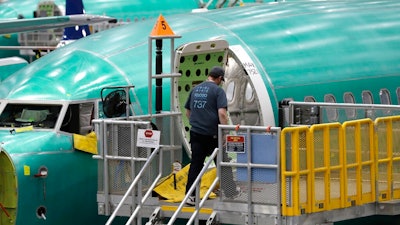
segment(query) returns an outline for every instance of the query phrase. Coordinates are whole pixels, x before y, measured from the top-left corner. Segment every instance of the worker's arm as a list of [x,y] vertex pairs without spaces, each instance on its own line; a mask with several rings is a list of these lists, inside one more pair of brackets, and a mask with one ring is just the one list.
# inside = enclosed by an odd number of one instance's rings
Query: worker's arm
[[191,113],[190,109],[186,109],[186,117],[189,118],[190,118],[190,113]]
[[228,117],[226,108],[219,108],[218,111],[219,120],[220,124],[225,125],[229,124],[228,123]]

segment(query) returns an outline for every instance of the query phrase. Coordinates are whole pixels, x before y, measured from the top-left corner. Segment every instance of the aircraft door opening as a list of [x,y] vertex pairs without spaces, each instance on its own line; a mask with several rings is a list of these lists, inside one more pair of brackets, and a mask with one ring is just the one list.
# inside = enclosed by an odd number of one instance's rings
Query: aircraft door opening
[[192,88],[207,79],[208,71],[214,66],[220,66],[225,68],[225,82],[223,86],[228,98],[228,109],[231,124],[236,124],[258,126],[275,125],[271,102],[264,83],[254,63],[245,51],[241,46],[229,46],[225,40],[214,40],[210,41],[188,43],[177,48],[174,64],[175,66],[175,72],[181,73],[181,77],[178,79],[177,96],[174,96],[175,102],[175,107],[178,107],[182,113],[181,125],[185,148],[190,149],[188,144],[190,127],[188,119],[185,115],[184,105]]
[[182,114],[180,127],[182,127],[182,132],[184,141],[185,149],[190,149],[189,144],[189,131],[190,127],[188,118],[185,115],[185,110],[184,105],[193,87],[206,80],[209,70],[214,66],[218,66],[225,67],[227,62],[228,44],[225,40],[210,40],[212,41],[194,42],[188,43],[178,47],[176,51],[174,64],[175,66],[175,72],[181,73],[181,77],[178,80],[177,95],[173,98],[177,100],[175,104],[180,110]]
[[11,161],[7,154],[3,151],[0,150],[0,224],[7,224],[11,225],[15,224],[16,219],[17,197],[17,184],[15,170]]

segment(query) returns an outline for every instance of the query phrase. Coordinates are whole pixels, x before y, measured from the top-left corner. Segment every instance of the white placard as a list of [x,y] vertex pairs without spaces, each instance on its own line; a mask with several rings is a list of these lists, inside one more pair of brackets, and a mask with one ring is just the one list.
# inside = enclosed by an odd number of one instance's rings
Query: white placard
[[144,129],[138,129],[137,140],[137,146],[140,147],[157,148],[159,147],[160,139],[160,131],[156,130]]

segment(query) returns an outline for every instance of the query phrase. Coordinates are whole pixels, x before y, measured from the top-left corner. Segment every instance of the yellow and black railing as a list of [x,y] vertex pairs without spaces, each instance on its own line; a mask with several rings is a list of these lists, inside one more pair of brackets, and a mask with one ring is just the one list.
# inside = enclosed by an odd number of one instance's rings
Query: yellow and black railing
[[400,199],[400,116],[379,118],[374,121],[367,119],[349,121],[342,124],[338,123],[317,124],[312,126],[289,127],[282,130],[281,137],[281,188],[282,216],[296,216],[307,213],[311,213],[362,205],[370,203]]

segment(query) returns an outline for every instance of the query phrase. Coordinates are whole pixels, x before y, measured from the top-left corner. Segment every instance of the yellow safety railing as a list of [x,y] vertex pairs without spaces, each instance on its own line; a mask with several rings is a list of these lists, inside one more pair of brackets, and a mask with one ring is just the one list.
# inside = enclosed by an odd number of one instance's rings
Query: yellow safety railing
[[[281,185],[282,211],[284,215],[291,216],[298,215],[311,212],[311,206],[309,203],[311,200],[311,183],[312,179],[309,165],[311,164],[310,143],[310,132],[308,127],[304,126],[305,127],[285,128],[281,134],[281,141]],[[287,194],[286,190],[291,190],[291,192]]]
[[296,216],[307,213],[311,213],[360,205],[381,201],[400,199],[400,116],[377,118],[374,123],[371,119],[363,119],[342,123],[317,124],[312,126],[290,127],[283,129],[281,133],[281,188],[282,216]]
[[394,199],[400,199],[400,116],[392,116],[394,117],[377,118],[375,121],[375,144],[377,164],[376,168],[377,170],[377,183],[378,201],[386,201]]
[[342,181],[345,185],[345,200],[346,198],[345,207],[361,205],[375,201],[375,168],[374,145],[374,123],[369,119],[362,119],[360,120],[350,121],[343,123],[344,152],[345,152],[344,156],[345,168],[345,179]]
[[311,200],[312,212],[318,212],[333,209],[342,208],[344,204],[344,188],[341,180],[344,180],[345,174],[344,176],[343,149],[343,139],[342,128],[339,123],[333,123],[329,124],[320,124],[310,127],[310,131],[312,138],[312,151],[311,149],[312,164],[310,165],[312,173],[312,195]]

